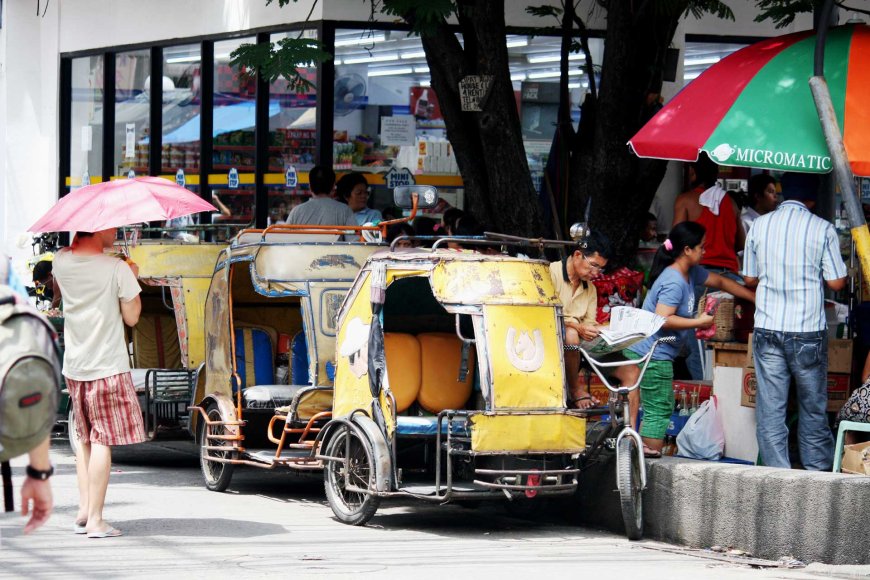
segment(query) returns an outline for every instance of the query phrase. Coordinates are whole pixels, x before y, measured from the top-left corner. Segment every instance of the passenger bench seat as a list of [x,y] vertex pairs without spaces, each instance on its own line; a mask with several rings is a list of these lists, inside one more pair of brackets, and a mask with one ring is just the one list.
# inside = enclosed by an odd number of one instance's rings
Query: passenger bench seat
[[475,348],[469,348],[464,380],[459,381],[463,343],[456,335],[447,333],[422,333],[416,336],[420,344],[422,377],[420,390],[417,399],[420,405],[427,411],[435,413],[448,409],[462,409],[471,396],[475,365]]

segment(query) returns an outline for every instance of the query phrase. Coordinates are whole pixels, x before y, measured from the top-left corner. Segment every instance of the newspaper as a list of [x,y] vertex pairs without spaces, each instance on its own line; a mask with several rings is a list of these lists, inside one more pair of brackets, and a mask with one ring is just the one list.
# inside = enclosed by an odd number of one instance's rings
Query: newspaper
[[665,319],[655,313],[640,309],[626,306],[616,306],[611,311],[610,326],[601,328],[598,336],[592,340],[582,342],[580,346],[589,354],[595,356],[600,356],[620,351],[656,333],[665,324]]

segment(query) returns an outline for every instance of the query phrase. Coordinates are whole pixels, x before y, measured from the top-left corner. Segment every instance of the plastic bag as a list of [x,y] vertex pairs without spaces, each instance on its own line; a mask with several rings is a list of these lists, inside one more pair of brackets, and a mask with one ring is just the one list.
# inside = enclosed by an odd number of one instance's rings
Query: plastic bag
[[[719,299],[711,295],[707,295],[705,300],[704,311],[705,314],[715,317],[720,303]],[[696,329],[695,334],[697,339],[704,340],[711,340],[716,333],[716,325],[714,321],[714,324],[708,328],[704,329]]]
[[724,455],[725,437],[721,416],[718,410],[718,398],[714,395],[708,400],[701,404],[697,411],[691,416],[683,429],[676,438],[680,456],[696,459],[711,460],[718,460]]

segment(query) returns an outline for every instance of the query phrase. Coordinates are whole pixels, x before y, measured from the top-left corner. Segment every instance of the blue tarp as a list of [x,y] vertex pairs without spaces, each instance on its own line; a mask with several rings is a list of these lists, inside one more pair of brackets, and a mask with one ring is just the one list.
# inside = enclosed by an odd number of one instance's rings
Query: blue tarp
[[[221,134],[255,127],[255,102],[250,101],[213,108],[213,138]],[[200,115],[197,115],[163,137],[163,144],[173,144],[195,142],[200,140]],[[277,101],[271,101],[269,107],[269,118],[280,114],[281,108]]]

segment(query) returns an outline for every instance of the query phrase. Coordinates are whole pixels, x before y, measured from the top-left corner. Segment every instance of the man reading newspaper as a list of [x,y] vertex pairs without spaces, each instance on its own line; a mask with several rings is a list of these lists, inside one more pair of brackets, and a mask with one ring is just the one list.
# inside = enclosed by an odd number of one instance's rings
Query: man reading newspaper
[[[565,331],[564,341],[566,345],[579,345],[583,342],[595,341],[601,334],[602,329],[596,322],[597,294],[595,286],[589,282],[604,269],[613,253],[612,246],[607,237],[597,232],[592,232],[576,246],[571,254],[562,260],[550,264],[551,279],[562,303]],[[580,352],[573,349],[564,352],[565,369],[570,395],[569,404],[582,410],[602,403],[592,396],[579,378]],[[637,379],[640,370],[635,364],[615,368],[612,373],[623,384],[632,385]],[[625,359],[618,352],[612,351],[606,356],[621,360]]]

